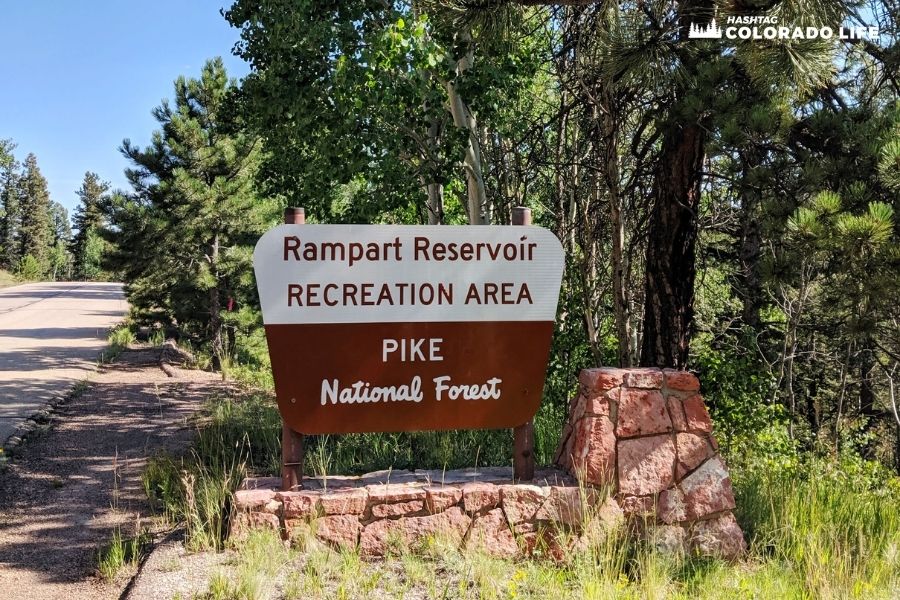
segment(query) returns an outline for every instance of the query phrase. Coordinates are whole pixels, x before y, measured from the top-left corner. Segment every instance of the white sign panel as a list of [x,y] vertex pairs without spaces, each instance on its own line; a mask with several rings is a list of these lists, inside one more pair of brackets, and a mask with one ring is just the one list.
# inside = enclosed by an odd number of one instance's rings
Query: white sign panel
[[531,226],[396,226],[374,225],[282,225],[267,232],[259,241],[254,252],[254,265],[265,324],[449,322],[482,321],[554,321],[563,267],[563,250],[557,238],[547,229]]

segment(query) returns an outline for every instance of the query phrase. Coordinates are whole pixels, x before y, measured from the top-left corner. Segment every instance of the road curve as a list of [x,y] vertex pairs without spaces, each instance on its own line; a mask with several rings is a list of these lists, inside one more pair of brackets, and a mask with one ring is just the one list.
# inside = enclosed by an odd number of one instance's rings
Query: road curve
[[79,282],[35,283],[0,289],[0,445],[4,444],[20,424],[55,398],[67,393],[75,383],[86,378],[95,370],[98,357],[105,346],[108,330],[124,318],[127,308],[122,285],[117,283]]

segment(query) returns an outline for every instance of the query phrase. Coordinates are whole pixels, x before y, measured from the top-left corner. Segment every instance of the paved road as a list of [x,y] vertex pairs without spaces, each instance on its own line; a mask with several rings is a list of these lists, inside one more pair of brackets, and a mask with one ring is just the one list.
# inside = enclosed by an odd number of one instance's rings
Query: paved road
[[67,393],[75,383],[86,378],[94,371],[99,354],[105,346],[108,330],[123,318],[127,308],[121,284],[113,283],[37,283],[0,289],[0,444],[4,443],[20,424],[54,398]]

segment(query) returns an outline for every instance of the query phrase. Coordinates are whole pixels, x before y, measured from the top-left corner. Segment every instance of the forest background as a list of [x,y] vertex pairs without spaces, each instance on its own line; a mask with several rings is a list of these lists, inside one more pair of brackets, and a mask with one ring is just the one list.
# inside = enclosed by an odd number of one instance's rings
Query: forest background
[[[537,457],[545,463],[552,455],[579,369],[598,365],[683,367],[698,372],[721,446],[737,479],[760,473],[807,473],[823,459],[853,486],[900,490],[900,415],[896,390],[900,376],[900,132],[898,6],[897,0],[563,2],[484,0],[373,1],[238,0],[221,15],[241,33],[233,52],[251,66],[248,77],[230,81],[220,59],[209,60],[199,78],[178,77],[171,100],[153,109],[159,126],[147,148],[123,141],[131,190],[111,190],[93,173],[86,174],[72,238],[65,215],[49,199],[33,155],[18,165],[12,142],[3,143],[0,164],[0,259],[2,267],[28,278],[120,278],[125,281],[134,324],[177,337],[207,358],[209,365],[259,388],[272,387],[250,259],[258,235],[278,223],[284,206],[303,206],[309,223],[508,224],[512,206],[532,207],[535,223],[554,231],[566,250],[566,267],[543,403],[536,419]],[[311,443],[341,469],[471,466],[471,462],[509,464],[512,447],[509,431],[357,435]],[[769,15],[795,26],[875,26],[881,34],[874,38],[759,40],[688,39],[689,25],[728,15]]]

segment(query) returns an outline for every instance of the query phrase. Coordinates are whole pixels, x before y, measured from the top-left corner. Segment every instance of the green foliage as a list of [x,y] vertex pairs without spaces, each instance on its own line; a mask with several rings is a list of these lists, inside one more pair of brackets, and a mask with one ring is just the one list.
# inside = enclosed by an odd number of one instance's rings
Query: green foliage
[[19,183],[21,198],[21,222],[18,233],[18,238],[20,245],[19,256],[30,257],[29,271],[38,273],[37,278],[41,278],[48,270],[48,249],[51,240],[52,226],[50,215],[50,202],[46,180],[41,173],[34,154],[28,154],[24,164],[24,173]]
[[129,538],[124,538],[121,529],[117,527],[114,531],[110,543],[97,554],[97,570],[101,577],[108,580],[112,580],[125,568],[135,568],[146,551],[151,541],[150,533],[143,530],[133,537]]
[[109,190],[109,184],[101,181],[96,173],[86,172],[81,188],[77,192],[80,203],[74,214],[73,223],[77,232],[71,241],[70,248],[73,259],[73,277],[78,280],[97,280],[101,278],[102,270],[101,266],[107,246],[99,233],[104,224],[103,204],[109,200],[106,195]]
[[114,245],[106,255],[105,268],[121,273],[126,281],[129,300],[139,322],[172,326],[199,345],[207,345],[217,362],[229,352],[229,333],[225,328],[225,314],[231,310],[256,307],[257,299],[250,266],[252,246],[260,234],[275,223],[277,206],[257,195],[255,177],[260,157],[260,139],[245,132],[242,123],[231,114],[229,100],[236,87],[229,79],[220,58],[207,62],[199,79],[178,78],[175,83],[174,105],[166,101],[153,112],[161,127],[148,148],[139,149],[126,140],[121,150],[134,166],[126,172],[135,192],[127,196],[115,195],[104,201],[104,237]]
[[30,254],[26,254],[22,259],[18,266],[17,275],[22,279],[30,281],[35,281],[43,278],[44,268],[40,261]]

